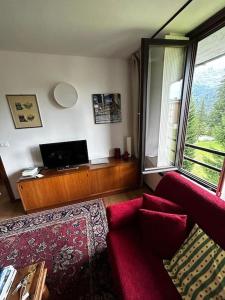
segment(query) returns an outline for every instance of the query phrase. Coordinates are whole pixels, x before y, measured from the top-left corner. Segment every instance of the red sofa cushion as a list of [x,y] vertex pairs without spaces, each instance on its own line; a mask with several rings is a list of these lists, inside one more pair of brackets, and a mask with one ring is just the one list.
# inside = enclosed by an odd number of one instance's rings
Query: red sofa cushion
[[139,209],[139,223],[143,242],[147,249],[154,252],[163,258],[171,258],[174,254],[179,248],[185,239],[187,234],[187,216],[154,211],[142,209]]
[[141,206],[145,209],[149,209],[149,210],[165,212],[172,213],[176,213],[181,214],[179,213],[184,213],[184,209],[179,205],[171,201],[164,198],[159,197],[154,195],[146,194],[144,192],[143,197],[143,206]]
[[155,192],[157,196],[165,198],[175,202],[180,205],[184,208],[189,218],[190,218],[202,228],[206,234],[207,234],[217,243],[225,250],[225,201],[222,200],[214,194],[203,188],[191,181],[186,178],[175,172],[169,172],[164,176],[158,185]]
[[117,229],[123,226],[129,225],[130,224],[137,220],[136,219],[138,209],[142,207],[143,199],[144,198],[140,197],[134,199],[117,204],[112,205],[108,206],[106,210],[108,223],[109,225],[109,229]]
[[167,273],[164,267],[161,259],[152,253],[148,252],[148,256],[143,255],[144,251],[140,238],[140,234],[137,228],[134,227],[130,228],[126,227],[118,230],[109,231],[107,238],[108,249],[113,273],[115,280],[118,285],[119,293],[123,300],[181,300],[180,296]]

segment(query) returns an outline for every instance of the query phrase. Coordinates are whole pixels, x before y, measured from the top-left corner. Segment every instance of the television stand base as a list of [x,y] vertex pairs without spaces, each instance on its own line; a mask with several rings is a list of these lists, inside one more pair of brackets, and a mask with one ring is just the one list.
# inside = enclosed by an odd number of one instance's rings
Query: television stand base
[[57,168],[58,173],[59,172],[67,170],[75,170],[79,169],[79,166],[67,166],[63,167]]

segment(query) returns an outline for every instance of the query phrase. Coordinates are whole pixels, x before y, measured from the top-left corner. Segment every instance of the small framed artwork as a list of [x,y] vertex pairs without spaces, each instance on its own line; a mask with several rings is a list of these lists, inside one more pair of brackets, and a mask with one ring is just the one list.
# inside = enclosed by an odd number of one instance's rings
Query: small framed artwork
[[121,117],[121,95],[117,93],[113,94],[93,94],[92,97],[93,104],[94,116],[95,124],[99,124],[112,123],[121,122],[122,118]]
[[41,119],[38,105],[36,95],[6,95],[6,96],[11,113],[14,124],[16,129],[42,127],[42,123]]

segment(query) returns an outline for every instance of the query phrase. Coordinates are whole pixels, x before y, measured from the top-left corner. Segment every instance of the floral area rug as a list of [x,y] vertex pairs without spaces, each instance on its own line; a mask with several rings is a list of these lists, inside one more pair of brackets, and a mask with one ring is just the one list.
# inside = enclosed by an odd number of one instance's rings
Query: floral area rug
[[110,273],[110,269],[107,261],[106,246],[107,223],[105,213],[105,208],[102,200],[94,200],[77,204],[71,205],[56,209],[46,211],[16,218],[0,222],[0,266],[12,265],[18,268],[40,261],[45,261],[48,270],[47,281],[51,296],[51,299],[80,299],[114,299],[112,288]]

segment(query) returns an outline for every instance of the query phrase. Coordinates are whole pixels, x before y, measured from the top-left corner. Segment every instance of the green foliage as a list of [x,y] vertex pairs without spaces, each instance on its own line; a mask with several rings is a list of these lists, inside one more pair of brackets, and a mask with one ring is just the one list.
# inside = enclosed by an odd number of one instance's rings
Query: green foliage
[[219,142],[225,146],[225,116],[221,116],[220,122],[219,124],[215,124],[215,126],[213,128],[213,134]]
[[224,79],[219,90],[217,95],[217,99],[214,105],[211,113],[209,118],[209,122],[212,129],[212,134],[219,142],[225,146],[225,79]]
[[208,117],[205,106],[205,102],[204,97],[201,102],[201,104],[198,112],[197,113],[197,118],[196,122],[198,123],[198,137],[202,135],[208,135],[209,132],[208,127]]
[[[197,113],[193,99],[191,99],[189,113],[187,133],[186,140],[187,143],[198,145],[207,148],[223,151],[225,151],[225,77],[217,93],[217,98],[211,111],[208,115],[205,108],[205,102],[203,98]],[[184,160],[183,168],[195,175],[212,183],[216,185],[218,184],[219,177],[219,173],[202,166]],[[214,154],[199,150],[196,150],[186,147],[185,151],[185,155],[189,157],[193,158],[199,161],[221,168],[223,163],[223,157]],[[208,135],[212,136],[216,139],[212,141],[198,141],[198,137],[202,135]]]
[[[198,130],[197,114],[196,113],[195,103],[193,99],[191,97],[189,109],[188,124],[186,136],[186,143],[194,144],[197,140]],[[190,161],[184,160],[183,164],[183,168],[189,171],[190,171],[192,167],[192,163]],[[185,156],[192,157],[193,157],[194,151],[194,149],[187,147],[186,146],[185,152]]]
[[[219,173],[197,164],[193,164],[192,166],[191,173],[203,179],[216,185],[218,184],[219,177]],[[199,150],[195,150],[194,157],[196,160],[201,161],[214,166],[221,168],[223,163],[223,157],[214,154]],[[215,141],[198,141],[195,145],[206,148],[215,149],[219,150],[220,151],[224,151],[225,149],[219,142]]]
[[196,110],[195,103],[193,99],[191,98],[190,102],[189,113],[188,120],[188,124],[186,136],[186,143],[194,144],[197,140],[198,130],[198,122]]

